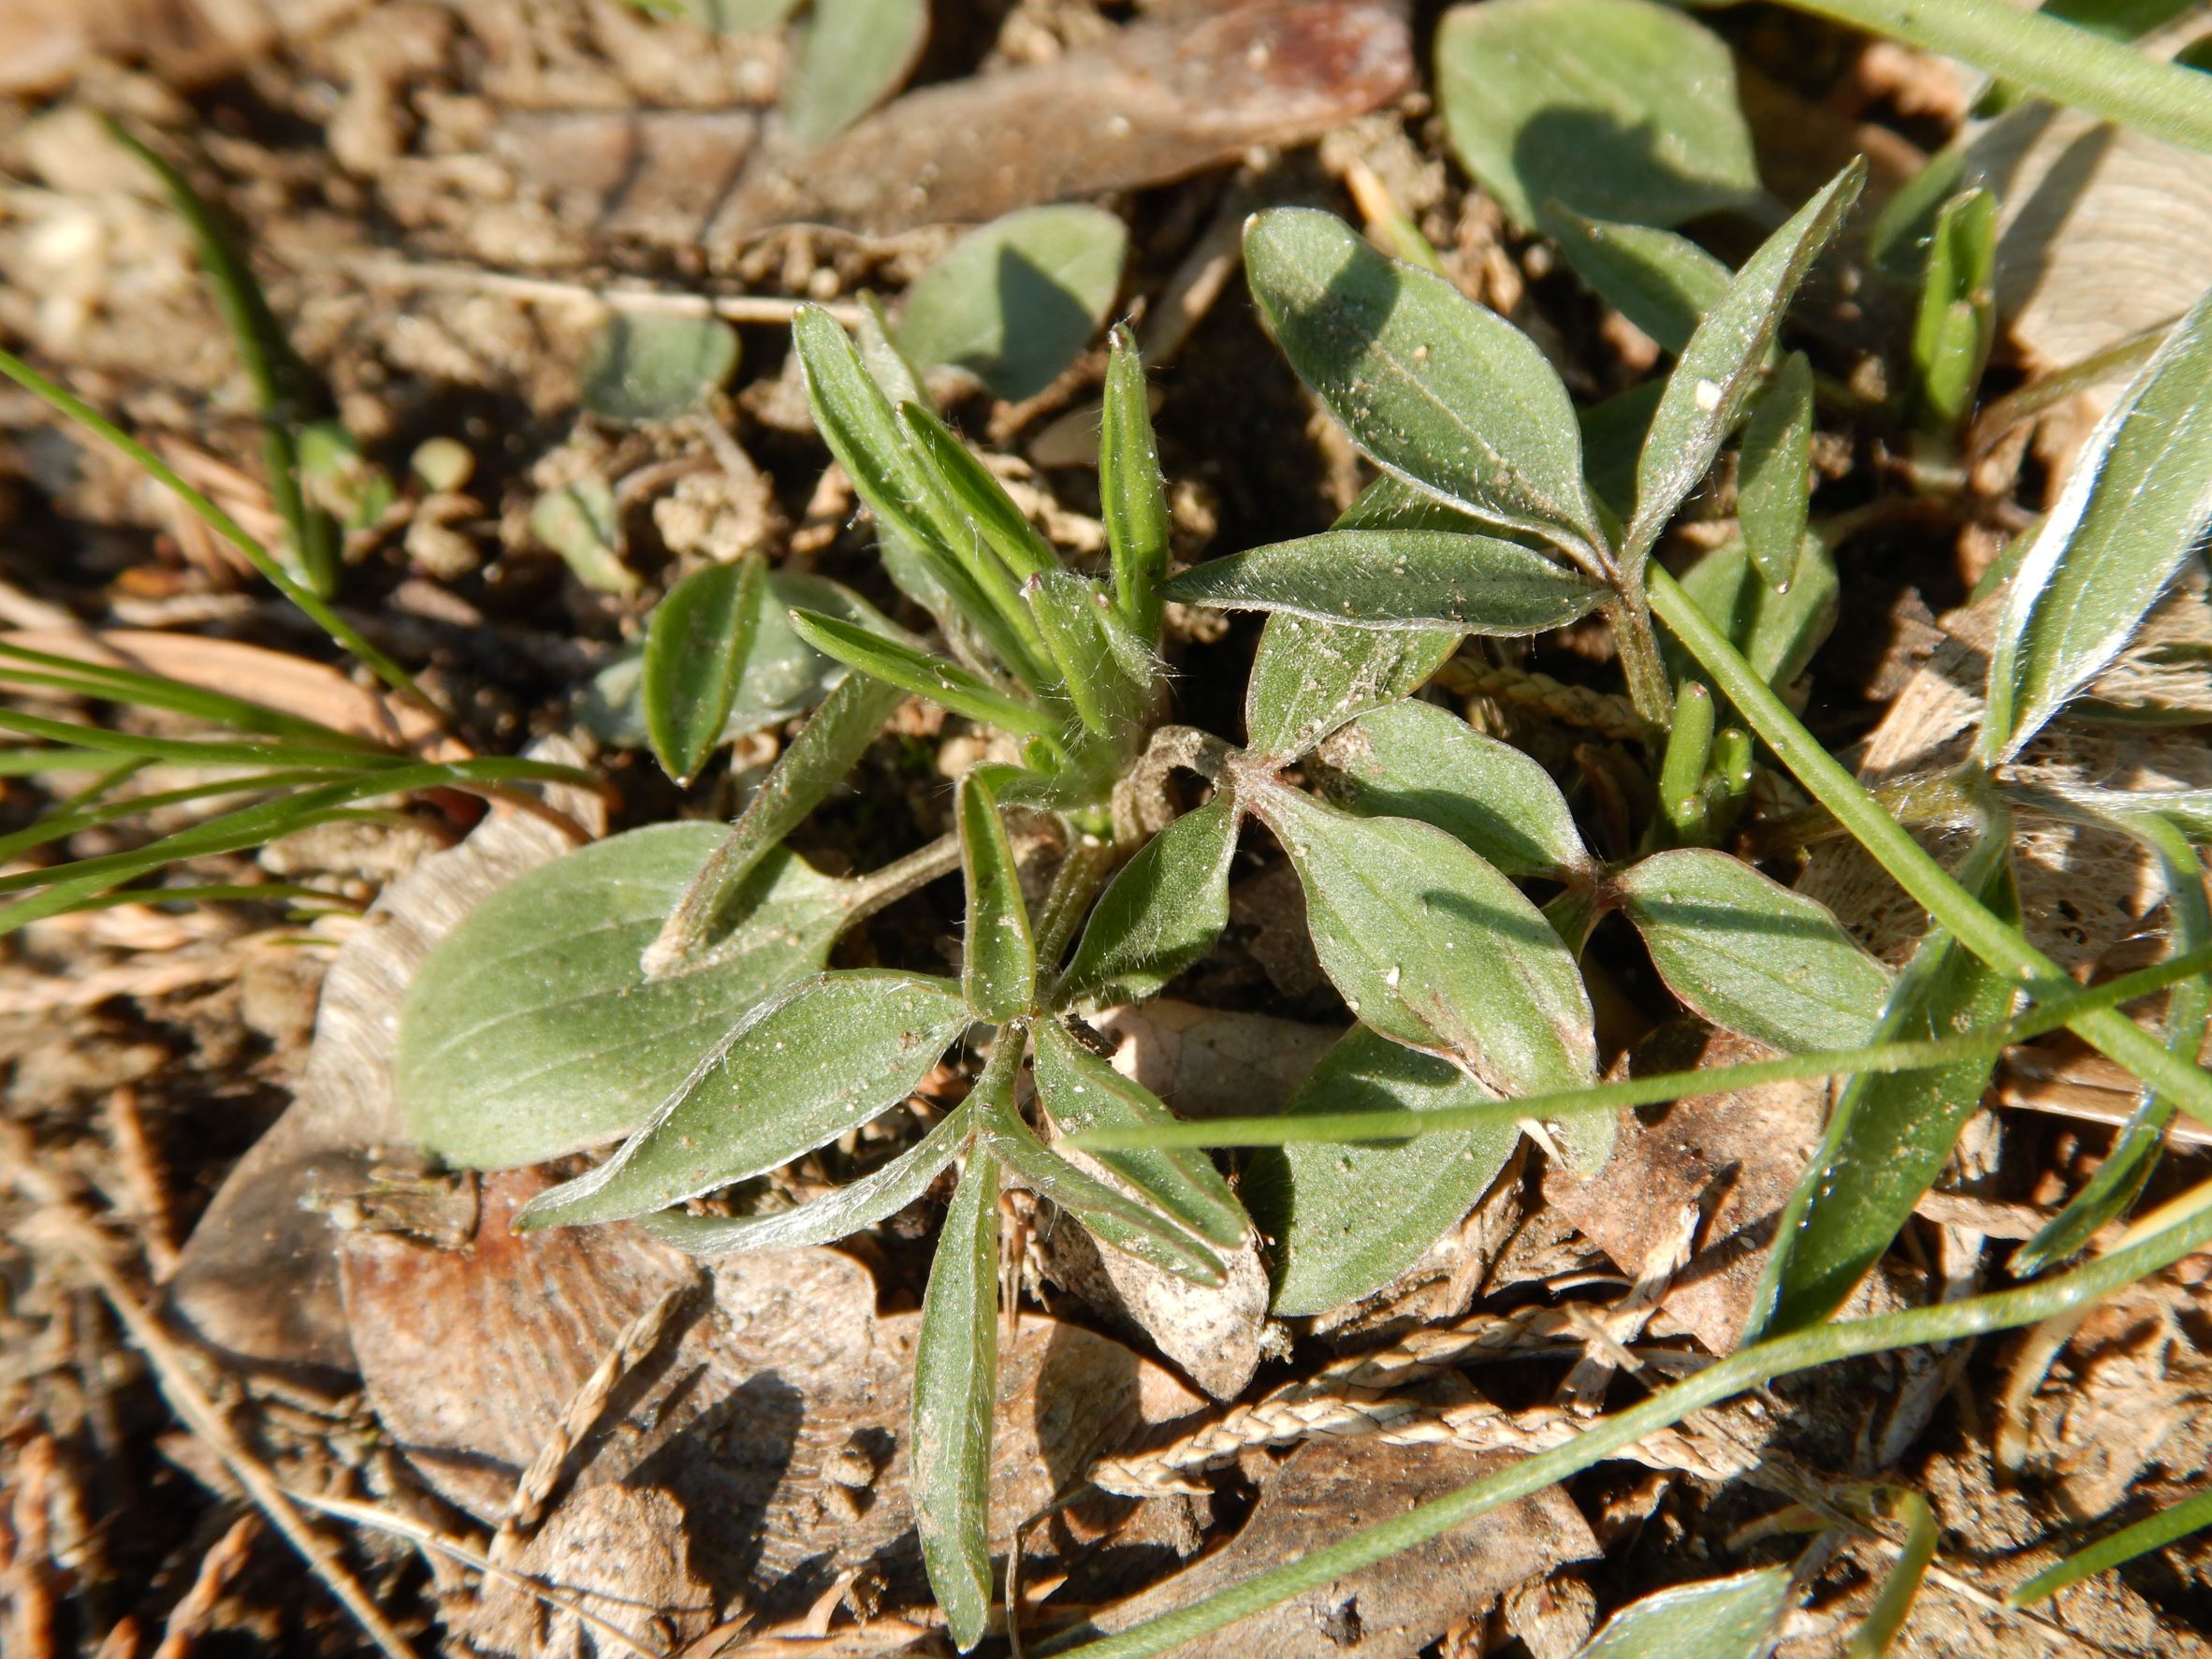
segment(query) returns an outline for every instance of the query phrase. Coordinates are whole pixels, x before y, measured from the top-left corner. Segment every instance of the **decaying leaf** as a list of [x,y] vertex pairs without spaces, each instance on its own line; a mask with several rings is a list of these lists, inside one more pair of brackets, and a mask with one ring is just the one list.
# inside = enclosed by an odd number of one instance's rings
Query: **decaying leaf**
[[[1280,1659],[1409,1659],[1450,1629],[1483,1611],[1511,1586],[1564,1563],[1590,1559],[1599,1552],[1583,1517],[1557,1487],[1494,1511],[1430,1543],[1277,1606],[1177,1651],[1186,1659],[1235,1659],[1260,1652]],[[1500,1463],[1500,1456],[1450,1447],[1396,1447],[1364,1439],[1302,1446],[1271,1475],[1252,1518],[1230,1543],[1178,1576],[1094,1616],[1092,1624],[1102,1632],[1126,1629],[1337,1539],[1357,1525],[1371,1524],[1481,1477]]]
[[[327,1217],[315,1207],[363,1185],[380,1149],[407,1146],[391,1087],[394,1036],[400,1001],[432,945],[494,891],[571,849],[562,832],[540,818],[509,809],[494,811],[459,847],[433,855],[383,894],[327,974],[306,1078],[293,1106],[233,1169],[189,1240],[170,1288],[170,1309],[201,1342],[237,1361],[346,1373],[353,1370]],[[604,826],[604,803],[589,792],[549,791],[550,801],[592,834]],[[548,741],[532,750],[538,757],[575,764],[581,759],[567,744]]]
[[[690,1570],[683,1509],[665,1491],[608,1483],[591,1487],[560,1508],[513,1564],[513,1571],[538,1580],[647,1646],[662,1652],[703,1636],[713,1619],[711,1594]],[[463,1627],[473,1643],[489,1652],[525,1659],[573,1655],[575,1659],[608,1659],[626,1651],[570,1611],[555,1607],[508,1579],[488,1579],[481,1601]]]

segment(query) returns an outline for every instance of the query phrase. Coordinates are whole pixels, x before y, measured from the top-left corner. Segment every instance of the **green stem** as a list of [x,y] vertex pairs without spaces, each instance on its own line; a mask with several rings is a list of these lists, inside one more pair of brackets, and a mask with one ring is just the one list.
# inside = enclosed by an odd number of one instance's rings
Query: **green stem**
[[[1917,903],[1993,969],[2016,980],[2039,1002],[2072,994],[2076,987],[2056,964],[1962,889],[1935,860],[1819,743],[1666,571],[1652,566],[1650,589],[1654,611],[1785,766]],[[2102,1008],[2068,1020],[2076,1034],[2148,1084],[2170,1094],[2181,1110],[2212,1123],[2212,1075],[2167,1051],[2161,1041],[2114,1008]]]
[[2091,1009],[2109,1009],[2212,969],[2212,947],[2206,947],[2037,1007],[2001,1026],[1954,1037],[1904,1041],[1636,1078],[1473,1106],[1215,1119],[1087,1130],[1071,1137],[1070,1144],[1094,1152],[1180,1147],[1267,1146],[1302,1142],[1361,1142],[1471,1129],[1534,1117],[1543,1119],[1604,1113],[1834,1075],[1909,1072],[1999,1055],[2007,1048],[2064,1026]]
[[1517,1462],[1463,1489],[1240,1582],[1204,1600],[1102,1639],[1073,1646],[1071,1635],[1046,1649],[1069,1659],[1146,1659],[1374,1565],[1524,1496],[1538,1492],[1708,1406],[1801,1370],[1911,1346],[1952,1342],[2023,1326],[2074,1309],[2160,1271],[2212,1239],[2212,1184],[2205,1184],[2165,1207],[2142,1241],[2066,1274],[2007,1291],[1821,1327],[1742,1349],[1632,1407],[1597,1419],[1572,1442]]
[[2200,152],[2212,152],[2212,84],[2201,74],[2150,57],[2088,30],[1996,0],[1784,0],[1794,7],[1972,64],[2027,91]]
[[1632,583],[1623,572],[1621,601],[1608,606],[1604,613],[1613,633],[1628,694],[1640,718],[1652,732],[1664,732],[1670,728],[1674,716],[1673,699],[1640,577]]
[[958,837],[949,834],[848,884],[845,895],[848,926],[960,868]]

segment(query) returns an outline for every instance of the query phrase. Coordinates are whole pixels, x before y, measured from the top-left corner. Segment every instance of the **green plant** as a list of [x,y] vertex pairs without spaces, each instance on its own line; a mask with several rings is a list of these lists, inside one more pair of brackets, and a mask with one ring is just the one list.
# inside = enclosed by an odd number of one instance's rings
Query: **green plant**
[[[1781,226],[1738,273],[1626,227],[1578,223],[1669,317],[1677,365],[1644,401],[1623,500],[1599,494],[1565,388],[1531,342],[1431,273],[1390,263],[1326,214],[1276,210],[1249,226],[1245,267],[1263,318],[1299,373],[1385,475],[1331,530],[1168,575],[1168,527],[1139,363],[1118,337],[1109,371],[1100,477],[1111,572],[1071,570],[938,417],[870,313],[857,345],[818,311],[793,326],[816,423],[876,519],[887,573],[936,621],[941,649],[875,619],[793,610],[793,630],[850,669],[727,836],[695,825],[633,832],[517,883],[442,944],[410,997],[401,1032],[401,1103],[416,1134],[457,1162],[521,1162],[626,1136],[598,1168],[531,1203],[526,1226],[633,1218],[700,1252],[829,1241],[890,1215],[964,1163],[925,1295],[913,1433],[917,1513],[931,1580],[964,1649],[982,1637],[992,1592],[982,1506],[996,1362],[997,1190],[1008,1178],[1057,1203],[1110,1245],[1203,1285],[1248,1237],[1240,1196],[1272,1240],[1277,1313],[1320,1312],[1385,1284],[1467,1210],[1527,1129],[1585,1173],[1603,1166],[1617,1108],[1766,1078],[1851,1077],[1770,1264],[1754,1344],[1578,1441],[1323,1553],[1341,1571],[1581,1466],[1652,1425],[1793,1367],[2041,1317],[2089,1285],[2125,1282],[2204,1236],[2203,1203],[2067,1279],[1848,1327],[1823,1324],[1928,1186],[2004,1043],[2065,1024],[2153,1084],[2163,1106],[2212,1118],[2212,1081],[2192,1064],[2202,997],[2177,996],[2164,1044],[2117,1010],[2122,999],[2205,973],[2205,930],[2191,919],[2161,969],[2085,994],[2033,951],[2007,912],[2010,815],[2054,809],[2008,770],[2020,749],[2112,656],[2212,521],[2208,300],[2144,367],[2016,570],[1981,753],[1935,793],[1984,827],[1980,852],[1949,874],[1811,737],[1780,694],[1819,639],[1826,550],[1806,517],[1815,376],[1777,342],[1793,294],[1858,193],[1856,163]],[[1188,1125],[1104,1061],[1084,1022],[1098,1006],[1150,995],[1209,951],[1227,922],[1229,865],[1245,820],[1267,829],[1299,875],[1318,961],[1358,1022],[1279,1119]],[[1624,865],[1599,861],[1544,769],[1415,694],[1470,635],[1528,636],[1595,615],[1610,628],[1652,762],[1658,808]],[[1007,752],[958,781],[950,836],[873,877],[830,881],[779,847],[910,693],[997,733]],[[1826,911],[1718,848],[1762,765],[1754,740],[1931,913],[1930,932],[1901,974],[1868,955]],[[1682,1005],[1786,1056],[1736,1070],[1602,1084],[1579,951],[1605,912],[1623,915]],[[1244,745],[1168,723],[1161,601],[1269,612],[1244,696]],[[913,1143],[805,1206],[779,1210],[749,1183],[885,1113],[959,1043],[985,1057],[966,1097]],[[967,891],[961,975],[820,969],[841,927],[956,865]],[[735,569],[680,609],[701,618],[694,668],[647,677],[647,715],[686,762],[720,721],[726,659],[761,575]],[[1739,428],[1748,452],[1745,545],[1677,580],[1652,558],[1666,529]],[[1151,1653],[1312,1580],[1309,1563],[1082,1652]],[[2191,801],[2062,804],[2139,826],[2182,886]],[[1010,823],[1059,848],[1048,892],[1031,912]],[[1234,1194],[1199,1146],[1267,1146]],[[1167,775],[1199,775],[1211,794],[1177,816]],[[2087,1209],[2101,1223],[2141,1189],[2116,1177]],[[1939,352],[1980,357],[1982,327],[1969,314]],[[2157,512],[2119,512],[2156,475]],[[2045,1259],[2087,1238],[2078,1213]]]

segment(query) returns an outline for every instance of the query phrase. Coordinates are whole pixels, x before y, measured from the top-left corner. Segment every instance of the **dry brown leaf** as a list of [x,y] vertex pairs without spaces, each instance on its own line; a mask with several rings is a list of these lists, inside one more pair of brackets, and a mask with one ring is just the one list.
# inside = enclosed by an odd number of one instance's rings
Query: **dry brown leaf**
[[[690,1568],[683,1509],[666,1492],[604,1483],[582,1492],[558,1510],[512,1566],[624,1631],[649,1652],[670,1652],[705,1634],[712,1620],[711,1594]],[[566,1611],[506,1579],[492,1579],[461,1628],[476,1647],[520,1659],[632,1659],[632,1653]]]
[[603,227],[631,235],[706,246],[719,256],[765,226],[803,222],[886,236],[930,224],[985,221],[1025,206],[1162,183],[1239,157],[1253,145],[1304,142],[1390,99],[1410,81],[1414,66],[1404,8],[1386,0],[1220,0],[1117,30],[1097,47],[913,92],[804,156],[764,148],[761,118],[741,109],[559,113],[510,117],[493,146],[529,186],[587,201]]
[[[1176,1650],[1180,1659],[1241,1659],[1258,1653],[1286,1659],[1408,1659],[1517,1584],[1567,1562],[1594,1559],[1600,1551],[1580,1514],[1563,1491],[1556,1487],[1483,1516],[1438,1538]],[[1228,1585],[1300,1556],[1485,1476],[1510,1459],[1450,1447],[1398,1447],[1362,1439],[1303,1445],[1271,1474],[1251,1518],[1231,1542],[1173,1578],[1094,1617],[1097,1630],[1119,1631],[1191,1604]]]
[[1339,1030],[1267,1015],[1212,1009],[1166,997],[1141,1005],[1105,1011],[1090,1023],[1117,1046],[1113,1064],[1187,1117],[1260,1114],[1278,1109],[1343,1033]]
[[[479,903],[508,881],[568,851],[568,839],[542,820],[516,809],[497,808],[457,848],[432,855],[382,895],[333,961],[326,979],[305,1079],[292,1107],[232,1170],[186,1244],[169,1292],[169,1311],[202,1343],[247,1367],[303,1368],[340,1377],[354,1371],[327,1219],[314,1206],[364,1186],[383,1149],[404,1154],[408,1145],[392,1097],[391,1059],[400,999],[429,948]],[[548,801],[594,834],[604,827],[604,803],[593,793],[562,787],[547,791]],[[531,751],[540,758],[573,763],[581,758],[564,741],[546,740]]]
[[[1545,1200],[1630,1274],[1676,1235],[1682,1208],[1696,1205],[1705,1216],[1691,1260],[1674,1276],[1651,1326],[1655,1335],[1686,1331],[1716,1355],[1732,1351],[1748,1313],[1779,1214],[1810,1159],[1823,1128],[1827,1087],[1815,1080],[1696,1097],[1656,1112],[1622,1113],[1615,1151],[1603,1174],[1585,1183],[1554,1165],[1544,1171]],[[1770,1056],[1770,1051],[1746,1039],[1675,1025],[1654,1033],[1635,1054],[1635,1071],[1654,1072],[1718,1066]],[[1896,1302],[1877,1273],[1855,1293],[1852,1306],[1861,1312]]]

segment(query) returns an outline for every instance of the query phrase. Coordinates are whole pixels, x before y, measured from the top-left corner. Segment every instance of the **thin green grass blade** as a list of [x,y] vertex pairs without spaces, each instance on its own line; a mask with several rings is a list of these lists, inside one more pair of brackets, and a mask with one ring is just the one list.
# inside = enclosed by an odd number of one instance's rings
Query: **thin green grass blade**
[[838,618],[795,608],[791,614],[793,628],[809,645],[855,670],[935,702],[960,715],[1022,735],[1056,740],[1060,722],[1048,711],[1007,693],[960,665],[893,641]]
[[2030,1607],[2094,1575],[2134,1559],[2212,1524],[2212,1490],[2198,1493],[2104,1538],[2030,1579],[2005,1595],[2006,1605],[2016,1608]]
[[93,700],[164,708],[237,731],[298,738],[330,748],[348,748],[372,753],[385,749],[377,741],[263,705],[157,675],[43,652],[0,641],[0,681],[49,687]]
[[1322,1113],[1292,1120],[1275,1117],[1225,1117],[1142,1130],[1098,1129],[1071,1139],[1070,1143],[1089,1152],[1188,1146],[1271,1146],[1303,1142],[1362,1142],[1473,1128],[1529,1116],[1563,1119],[1789,1082],[1863,1072],[1894,1072],[1924,1070],[1997,1055],[2004,1049],[2212,969],[2212,948],[2188,953],[2067,997],[2056,997],[2000,1027],[1952,1038],[1891,1043],[1652,1076],[1524,1097],[1488,1107],[1443,1108],[1420,1112]]
[[278,789],[289,789],[328,780],[330,774],[322,769],[303,768],[241,775],[121,799],[95,798],[83,805],[71,805],[49,813],[22,830],[0,837],[0,862],[9,861],[35,848],[69,837],[85,828],[167,808],[234,794],[256,793]]
[[67,390],[35,371],[14,355],[0,349],[0,372],[65,416],[87,429],[163,486],[233,546],[294,605],[316,623],[336,645],[357,657],[395,691],[443,721],[445,713],[421,691],[404,669],[335,613],[323,598],[293,578],[275,557],[208,497],[192,487],[156,455]]

